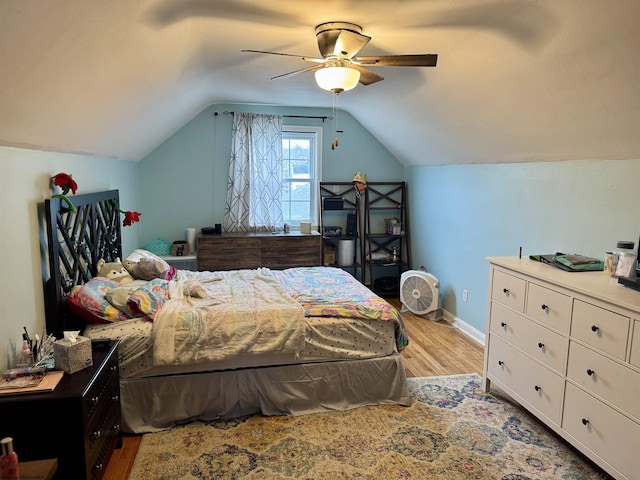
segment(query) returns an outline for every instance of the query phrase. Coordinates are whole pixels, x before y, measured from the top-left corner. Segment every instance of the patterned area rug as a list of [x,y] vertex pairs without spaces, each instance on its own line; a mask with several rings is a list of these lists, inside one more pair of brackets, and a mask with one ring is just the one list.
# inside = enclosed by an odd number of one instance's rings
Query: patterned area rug
[[158,433],[144,434],[129,479],[262,479],[330,480],[343,479],[373,480],[390,479],[491,479],[514,480],[539,479],[606,479],[610,478],[570,448],[526,412],[500,397],[482,393],[479,374],[408,379],[413,399],[412,406],[377,406],[360,408],[345,412],[334,412],[292,417],[267,417],[256,415],[205,424],[196,422]]

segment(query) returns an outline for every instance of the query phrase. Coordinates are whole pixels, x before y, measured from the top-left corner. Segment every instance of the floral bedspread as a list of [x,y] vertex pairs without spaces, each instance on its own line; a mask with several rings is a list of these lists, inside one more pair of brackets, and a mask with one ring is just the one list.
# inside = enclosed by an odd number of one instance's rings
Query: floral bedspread
[[153,325],[153,365],[183,365],[222,360],[247,353],[259,354],[273,352],[291,353],[297,356],[304,345],[304,334],[305,330],[303,309],[284,289],[268,269],[221,272],[197,272],[183,279],[169,282],[169,298],[155,317]]
[[280,283],[303,308],[306,317],[328,317],[357,318],[370,320],[393,321],[396,326],[396,348],[401,352],[408,344],[408,335],[401,314],[385,300],[375,294],[368,288],[356,280],[347,272],[341,269],[333,267],[300,267],[273,272]]

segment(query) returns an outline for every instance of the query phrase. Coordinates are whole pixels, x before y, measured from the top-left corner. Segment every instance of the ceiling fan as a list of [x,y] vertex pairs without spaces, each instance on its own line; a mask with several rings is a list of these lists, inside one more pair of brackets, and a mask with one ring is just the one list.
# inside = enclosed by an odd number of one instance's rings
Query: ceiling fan
[[372,38],[362,34],[362,27],[356,24],[345,22],[326,22],[316,26],[315,31],[319,49],[322,58],[284,53],[255,50],[241,50],[245,52],[296,57],[315,65],[273,77],[271,79],[278,79],[289,78],[305,72],[315,71],[316,81],[321,88],[332,91],[337,94],[353,88],[358,84],[368,85],[381,81],[385,78],[364,67],[435,67],[437,62],[437,54],[395,55],[365,56],[356,56],[360,51]]

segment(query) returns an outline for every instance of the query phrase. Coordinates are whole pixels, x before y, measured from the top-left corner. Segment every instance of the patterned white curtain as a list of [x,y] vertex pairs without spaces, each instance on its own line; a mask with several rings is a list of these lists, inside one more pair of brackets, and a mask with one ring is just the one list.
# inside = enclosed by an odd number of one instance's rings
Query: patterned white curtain
[[282,201],[282,116],[246,113],[233,113],[232,142],[228,185],[223,228],[225,232],[252,232],[281,230],[283,224]]

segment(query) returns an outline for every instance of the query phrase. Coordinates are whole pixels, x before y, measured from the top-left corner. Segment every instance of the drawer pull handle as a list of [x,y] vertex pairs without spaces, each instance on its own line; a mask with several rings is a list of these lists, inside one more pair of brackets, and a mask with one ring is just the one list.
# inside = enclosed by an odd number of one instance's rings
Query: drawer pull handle
[[585,426],[589,424],[589,420],[585,418],[581,418],[583,419],[581,420],[583,425],[585,425]]
[[509,290],[506,288],[504,288],[503,290],[503,294],[504,293],[508,295],[509,294]]
[[504,362],[500,360],[499,359],[498,364],[501,366],[505,365],[504,364]]
[[600,328],[596,325],[592,325],[591,328],[592,332],[597,332],[599,329]]
[[587,369],[586,373],[590,376],[594,375],[595,373],[595,371],[591,369]]
[[501,327],[506,328],[507,326],[507,324],[505,322],[501,322]]
[[541,390],[541,386],[540,388],[537,384],[534,388],[536,392],[538,392]]
[[549,308],[546,304],[542,304],[541,307],[542,310],[548,310]]
[[540,342],[539,341],[538,346],[540,349],[544,349],[545,346],[544,343]]

